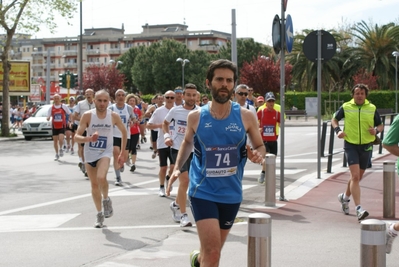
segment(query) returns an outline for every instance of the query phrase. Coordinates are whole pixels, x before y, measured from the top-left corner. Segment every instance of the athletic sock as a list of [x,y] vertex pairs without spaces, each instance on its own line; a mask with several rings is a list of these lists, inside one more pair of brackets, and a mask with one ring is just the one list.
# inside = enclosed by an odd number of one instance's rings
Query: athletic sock
[[120,177],[120,170],[115,170],[116,177]]

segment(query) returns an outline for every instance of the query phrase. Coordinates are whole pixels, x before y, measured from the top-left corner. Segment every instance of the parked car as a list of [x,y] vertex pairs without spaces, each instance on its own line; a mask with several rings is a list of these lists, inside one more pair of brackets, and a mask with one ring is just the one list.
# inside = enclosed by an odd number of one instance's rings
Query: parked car
[[39,107],[38,108],[34,114],[23,122],[22,127],[22,132],[24,136],[25,140],[30,140],[34,137],[52,137],[52,125],[51,118],[48,122],[47,119],[48,110],[53,106],[49,104],[48,105],[44,105]]

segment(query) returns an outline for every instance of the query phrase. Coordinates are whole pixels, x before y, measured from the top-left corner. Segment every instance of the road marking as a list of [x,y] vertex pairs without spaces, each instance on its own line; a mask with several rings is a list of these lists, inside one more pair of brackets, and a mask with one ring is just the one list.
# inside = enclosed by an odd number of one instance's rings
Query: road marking
[[74,219],[76,217],[81,214],[53,214],[49,215],[18,215],[4,216],[0,216],[0,232],[9,232],[25,230],[32,230],[45,229],[56,228],[70,220]]
[[[290,174],[296,174],[307,170],[305,169],[285,169],[284,171],[285,175]],[[245,170],[244,172],[244,176],[248,176],[259,175],[261,170],[260,169],[258,170]],[[276,174],[278,174],[280,173],[280,169],[278,168],[276,168]]]

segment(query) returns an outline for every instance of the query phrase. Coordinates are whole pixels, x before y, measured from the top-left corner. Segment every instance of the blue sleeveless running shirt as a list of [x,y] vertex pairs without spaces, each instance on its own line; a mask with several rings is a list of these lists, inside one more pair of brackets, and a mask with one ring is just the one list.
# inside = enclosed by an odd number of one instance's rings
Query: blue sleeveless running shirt
[[194,136],[194,153],[189,172],[190,181],[189,184],[189,196],[193,197],[221,203],[240,203],[242,200],[242,182],[244,167],[247,159],[246,150],[246,132],[241,117],[240,105],[232,101],[232,103],[230,115],[225,119],[219,120],[212,117],[209,110],[210,106],[206,105],[200,108],[200,116],[197,131]]

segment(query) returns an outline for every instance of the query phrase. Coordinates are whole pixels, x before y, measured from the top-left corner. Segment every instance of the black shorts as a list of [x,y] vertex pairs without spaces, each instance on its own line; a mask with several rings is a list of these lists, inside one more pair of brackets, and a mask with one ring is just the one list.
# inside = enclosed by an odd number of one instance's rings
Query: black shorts
[[168,147],[166,148],[158,149],[160,167],[163,167],[168,166],[167,160],[169,159],[170,165],[173,165],[174,163],[174,161],[171,155],[170,147]]
[[278,148],[278,144],[277,141],[263,141],[264,145],[266,149],[266,152],[276,155],[277,155]]
[[57,136],[61,134],[65,134],[65,128],[57,129],[52,128],[52,136]]
[[365,170],[366,170],[367,166],[368,166],[373,147],[373,145],[371,144],[361,145],[357,145],[349,143],[345,141],[344,144],[344,149],[348,164],[349,165],[359,164],[360,169]]
[[78,127],[78,125],[74,123],[72,126],[74,131],[76,131]]
[[227,204],[225,203],[219,203],[207,200],[191,197],[190,198],[192,214],[196,222],[205,219],[216,219],[219,221],[219,225],[220,229],[229,229],[232,227],[240,206],[240,203]]
[[151,140],[152,142],[156,142],[158,137],[158,131],[151,130]]
[[73,128],[73,124],[72,124],[70,129],[69,124],[67,124],[66,131],[70,131],[74,133],[75,131],[74,126]]
[[[181,173],[186,172],[188,172],[190,168],[191,161],[192,159],[193,153],[190,153],[189,157],[188,158],[181,168],[180,171]],[[177,158],[178,152],[178,150],[172,148],[171,151],[171,155],[174,163],[175,163]]]
[[[122,139],[118,137],[113,137],[113,146],[115,146],[121,148],[121,141]],[[130,139],[127,139],[127,141],[126,145],[125,150],[129,150],[130,143]]]
[[91,167],[96,168],[97,164],[100,159],[97,160],[93,162],[87,162],[87,165],[88,163]]

